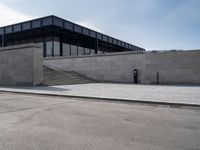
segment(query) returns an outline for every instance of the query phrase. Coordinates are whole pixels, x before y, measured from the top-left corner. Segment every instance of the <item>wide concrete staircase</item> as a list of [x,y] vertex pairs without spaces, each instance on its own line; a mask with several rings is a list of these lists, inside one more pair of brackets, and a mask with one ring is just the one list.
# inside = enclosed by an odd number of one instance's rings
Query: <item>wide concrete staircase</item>
[[46,85],[64,85],[79,84],[94,83],[95,81],[84,76],[72,71],[65,71],[59,70],[59,71],[49,68],[45,66],[43,67],[44,79],[43,84]]

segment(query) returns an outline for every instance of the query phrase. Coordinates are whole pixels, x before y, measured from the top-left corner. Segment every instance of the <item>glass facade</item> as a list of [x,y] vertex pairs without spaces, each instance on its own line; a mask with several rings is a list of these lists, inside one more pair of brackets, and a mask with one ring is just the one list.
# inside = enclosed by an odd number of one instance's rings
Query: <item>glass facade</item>
[[95,54],[95,50],[94,49],[90,49],[90,54],[94,55]]
[[[67,43],[63,42],[59,42],[61,41],[59,37],[55,36],[47,36],[49,37],[44,37],[33,39],[28,39],[11,41],[7,43],[7,46],[23,44],[30,43],[36,43],[40,45],[43,49],[43,56],[46,57],[52,57],[69,56],[74,56],[91,55],[95,55],[96,51],[95,49],[88,48],[81,46],[74,45]],[[102,54],[106,52],[106,49],[99,49],[97,52],[97,54]]]
[[61,56],[60,44],[59,39],[58,37],[46,37],[45,40],[44,44],[47,45],[42,47],[45,47],[44,52],[44,57],[54,57],[52,56],[56,57]]
[[9,26],[5,28],[5,33],[12,33],[12,26]]
[[[73,45],[68,43],[60,42],[60,38],[58,37],[53,36],[49,36],[49,37],[38,38],[34,39],[20,40],[11,41],[7,43],[7,46],[23,44],[30,43],[36,43],[40,45],[43,49],[43,56],[46,57],[51,57],[68,56],[74,56],[89,55],[93,55],[95,54],[95,50],[94,49],[86,48],[81,46]],[[100,54],[104,53],[101,51],[96,52],[99,54]]]
[[90,36],[94,38],[96,38],[96,32],[92,31],[90,31]]
[[36,20],[32,21],[32,28],[37,28],[41,27],[41,20]]
[[18,32],[21,31],[21,24],[17,24],[19,25],[14,25],[13,30],[14,32]]
[[77,56],[78,54],[78,46],[72,45],[71,46],[71,56]]
[[110,43],[112,43],[112,38],[110,36],[108,39],[109,44]]
[[84,55],[84,48],[83,47],[79,47],[78,45],[78,55]]
[[85,28],[83,28],[83,34],[89,36],[89,30]]
[[4,32],[4,29],[2,28],[0,28],[0,34],[1,36]]
[[98,33],[97,34],[97,38],[100,40],[102,40],[102,34]]
[[85,48],[85,55],[90,55],[91,54],[91,50],[89,48]]
[[54,55],[52,56],[61,56],[60,51],[60,43],[56,41],[53,42],[54,50]]
[[52,41],[47,41],[46,44],[46,57],[52,57],[53,55],[53,45]]
[[52,18],[46,17],[48,18],[44,18],[42,21],[42,25],[44,26],[47,26],[52,24]]
[[48,17],[41,18],[3,27],[0,27],[0,46],[3,47],[3,46],[16,45],[28,43],[39,43],[43,49],[44,53],[43,54],[44,57],[72,56],[83,55],[94,55],[95,53],[100,54],[106,52],[110,53],[114,52],[129,51],[144,51],[144,49],[135,46],[128,43],[123,42],[119,40],[106,35],[95,31],[90,29],[55,16],[46,16]]
[[65,20],[64,27],[69,30],[73,30],[73,24],[67,21],[66,22]]
[[60,27],[63,27],[63,20],[62,20],[58,18],[53,18],[53,22],[55,26],[56,25]]
[[22,26],[22,30],[29,30],[31,27],[31,23],[29,22],[25,22],[27,23],[23,23]]
[[74,25],[74,31],[80,33],[81,33],[81,27],[77,25]]
[[109,38],[105,35],[103,35],[103,41],[107,42],[107,38]]
[[70,51],[71,47],[70,44],[64,43],[63,44],[63,56],[70,56],[71,54],[71,49]]
[[53,37],[53,56],[61,56],[61,54],[60,51],[61,53],[60,46],[60,41],[58,37]]

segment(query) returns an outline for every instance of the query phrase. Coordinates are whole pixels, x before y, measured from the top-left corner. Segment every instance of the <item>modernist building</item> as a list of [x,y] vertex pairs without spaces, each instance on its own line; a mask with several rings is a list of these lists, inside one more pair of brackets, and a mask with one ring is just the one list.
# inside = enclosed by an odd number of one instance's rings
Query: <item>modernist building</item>
[[106,35],[87,28],[55,16],[48,16],[46,17],[37,19],[16,24],[3,27],[0,28],[0,46],[2,47],[7,46],[24,44],[29,43],[39,43],[43,48],[43,57],[66,56],[73,56],[95,54],[130,51],[145,51],[145,49],[139,47]]
[[[200,50],[186,51],[177,51],[145,52],[145,49],[133,45],[109,36],[92,30],[54,16],[50,16],[42,18],[7,26],[0,28],[0,85],[8,86],[9,85],[47,85],[70,84],[74,84],[98,82],[134,83],[151,84],[200,84]],[[100,55],[93,55],[95,54],[102,54]],[[63,56],[70,56],[68,57],[61,57]]]

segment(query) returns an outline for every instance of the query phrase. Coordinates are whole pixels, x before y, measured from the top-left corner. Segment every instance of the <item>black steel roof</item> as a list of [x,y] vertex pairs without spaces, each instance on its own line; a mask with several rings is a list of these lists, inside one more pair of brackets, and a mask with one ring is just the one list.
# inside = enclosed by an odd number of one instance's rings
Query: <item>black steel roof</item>
[[56,35],[60,37],[63,37],[64,42],[65,40],[72,44],[76,44],[81,46],[90,47],[94,47],[94,41],[97,40],[100,42],[98,43],[100,47],[113,47],[114,49],[131,50],[146,50],[144,49],[139,47],[120,40],[104,34],[98,32],[82,26],[52,15],[53,16],[49,16],[24,22],[11,25],[2,27],[0,27],[0,33],[1,39],[0,43],[4,42],[3,41],[2,38],[4,34],[5,41],[9,41],[10,40],[14,41],[16,39],[26,39],[32,37],[48,36]]

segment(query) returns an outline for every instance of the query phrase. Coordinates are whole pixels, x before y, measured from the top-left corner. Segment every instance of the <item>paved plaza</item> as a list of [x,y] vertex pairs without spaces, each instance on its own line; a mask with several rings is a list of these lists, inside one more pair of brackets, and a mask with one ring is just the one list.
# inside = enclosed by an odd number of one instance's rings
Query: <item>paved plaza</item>
[[195,150],[200,149],[200,112],[199,108],[173,108],[161,106],[152,106],[135,104],[109,102],[105,101],[87,101],[84,99],[66,98],[46,96],[30,95],[7,93],[0,93],[0,150],[83,150],[166,150]]
[[93,83],[91,84],[66,85],[60,86],[47,86],[25,87],[2,87],[1,86],[0,91],[12,91],[16,92],[35,93],[66,96],[78,96],[82,97],[101,98],[108,98],[116,100],[116,99],[125,100],[143,101],[152,102],[158,102],[186,104],[191,104],[200,105],[200,86],[179,86],[145,85],[122,84],[97,83]]

